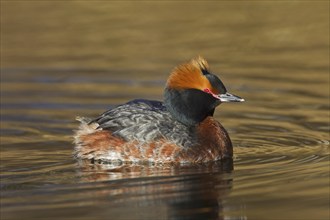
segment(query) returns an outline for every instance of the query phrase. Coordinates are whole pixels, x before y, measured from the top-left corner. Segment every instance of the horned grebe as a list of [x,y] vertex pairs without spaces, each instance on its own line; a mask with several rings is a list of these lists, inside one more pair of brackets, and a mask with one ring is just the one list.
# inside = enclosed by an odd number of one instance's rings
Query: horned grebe
[[140,99],[134,100],[107,111],[95,119],[78,118],[81,124],[74,137],[75,148],[74,153],[76,158],[109,162],[113,161],[120,162],[143,162],[166,163],[171,162],[190,163],[214,161],[233,157],[233,150],[231,140],[226,130],[213,116],[216,107],[224,102],[244,102],[242,98],[228,93],[222,81],[215,75],[210,72],[208,62],[200,56],[176,67],[169,76],[164,92],[164,102]]

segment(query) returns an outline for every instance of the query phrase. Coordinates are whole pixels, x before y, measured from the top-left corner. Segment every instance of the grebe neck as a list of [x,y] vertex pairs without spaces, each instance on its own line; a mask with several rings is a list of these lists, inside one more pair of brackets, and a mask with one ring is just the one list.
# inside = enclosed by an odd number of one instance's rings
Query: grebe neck
[[217,100],[208,94],[204,92],[197,89],[179,89],[165,88],[164,95],[164,103],[167,109],[174,118],[178,121],[188,126],[195,126],[209,116],[213,116],[216,105],[217,107],[221,102]]

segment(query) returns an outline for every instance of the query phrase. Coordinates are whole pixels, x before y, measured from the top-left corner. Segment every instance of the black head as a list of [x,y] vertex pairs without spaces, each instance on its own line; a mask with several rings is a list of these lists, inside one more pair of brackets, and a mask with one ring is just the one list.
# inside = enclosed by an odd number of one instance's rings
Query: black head
[[[172,115],[177,120],[188,126],[194,125],[204,120],[208,116],[212,116],[216,107],[223,102],[235,101],[245,101],[237,96],[234,96],[228,93],[224,85],[220,79],[209,71],[208,63],[201,57],[192,60],[175,68],[168,79],[164,94],[164,103]],[[229,94],[232,99],[228,100]]]

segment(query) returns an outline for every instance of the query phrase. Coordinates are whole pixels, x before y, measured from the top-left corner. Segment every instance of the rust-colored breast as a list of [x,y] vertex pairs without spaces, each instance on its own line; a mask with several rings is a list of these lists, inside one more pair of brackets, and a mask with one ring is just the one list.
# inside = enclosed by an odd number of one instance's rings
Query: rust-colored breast
[[232,158],[233,154],[233,150],[231,141],[227,132],[221,124],[212,117],[208,117],[202,121],[196,129],[196,135],[198,135],[198,142],[196,146],[192,146],[189,150],[181,152],[179,160],[185,160],[189,162],[201,162],[214,161],[219,160],[225,158]]

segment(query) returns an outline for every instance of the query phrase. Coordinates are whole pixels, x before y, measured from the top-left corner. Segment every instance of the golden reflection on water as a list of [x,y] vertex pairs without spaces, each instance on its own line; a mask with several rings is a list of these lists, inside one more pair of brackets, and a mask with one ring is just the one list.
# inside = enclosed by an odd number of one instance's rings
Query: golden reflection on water
[[[101,4],[85,1],[72,1],[68,2],[54,1],[23,2],[11,1],[6,1],[2,3],[4,15],[1,20],[2,28],[2,35],[4,42],[2,50],[5,54],[2,65],[14,67],[86,67],[120,69],[146,70],[167,69],[179,60],[185,60],[197,55],[202,54],[212,61],[216,61],[225,71],[237,68],[259,69],[280,68],[291,66],[300,67],[300,70],[312,70],[316,68],[326,68],[327,61],[328,29],[328,2],[297,1],[275,2],[268,1],[258,2],[176,2],[105,2]],[[301,63],[300,60],[309,60]]]
[[[138,2],[48,1],[1,1],[1,155],[1,215],[13,219],[40,217],[47,214],[60,218],[78,217],[82,219],[113,217],[119,218],[142,217],[194,217],[253,219],[329,219],[329,213],[329,9],[329,1],[246,1]],[[82,165],[72,160],[72,131],[79,125],[73,120],[77,115],[94,117],[109,108],[136,98],[162,99],[162,91],[168,74],[174,66],[198,55],[203,55],[209,62],[212,70],[220,76],[229,91],[246,99],[244,104],[223,104],[217,109],[215,116],[229,132],[234,144],[234,170],[222,170],[221,166],[189,167],[126,167],[124,171],[105,166],[88,164]]]

